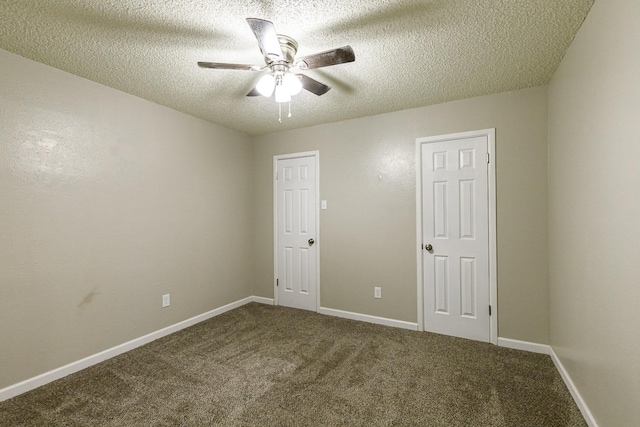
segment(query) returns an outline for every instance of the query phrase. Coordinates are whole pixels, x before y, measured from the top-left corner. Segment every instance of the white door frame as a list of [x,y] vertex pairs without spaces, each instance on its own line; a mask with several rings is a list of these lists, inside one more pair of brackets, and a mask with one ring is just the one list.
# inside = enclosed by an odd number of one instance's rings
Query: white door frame
[[278,240],[277,183],[277,164],[278,160],[293,159],[307,157],[314,157],[316,165],[316,224],[315,231],[316,259],[316,307],[315,311],[318,312],[320,307],[320,252],[321,242],[319,230],[320,214],[319,163],[319,150],[312,151],[279,155],[273,155],[273,219],[274,223],[273,227],[274,235],[274,275],[273,279],[274,299],[274,305],[278,305],[278,288],[277,284],[278,274]]
[[497,277],[496,222],[496,194],[495,153],[495,128],[421,138],[416,138],[416,194],[417,278],[418,331],[425,331],[424,306],[423,262],[422,237],[423,233],[422,224],[422,165],[421,146],[428,143],[441,142],[483,136],[487,138],[489,158],[488,169],[488,198],[489,220],[489,290],[490,294],[489,298],[492,309],[490,320],[490,342],[497,345],[498,333]]

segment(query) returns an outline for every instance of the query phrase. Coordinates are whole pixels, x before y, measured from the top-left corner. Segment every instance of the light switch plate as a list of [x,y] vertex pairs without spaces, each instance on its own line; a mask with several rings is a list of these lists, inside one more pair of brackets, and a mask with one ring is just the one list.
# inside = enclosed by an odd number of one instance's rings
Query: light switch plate
[[321,203],[321,208],[322,210],[326,210],[327,208],[327,200],[322,200]]

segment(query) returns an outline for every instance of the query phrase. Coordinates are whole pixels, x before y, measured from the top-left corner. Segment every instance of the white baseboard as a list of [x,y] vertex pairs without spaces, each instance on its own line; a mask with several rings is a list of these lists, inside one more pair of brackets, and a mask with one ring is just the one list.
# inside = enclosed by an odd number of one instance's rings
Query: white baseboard
[[339,310],[321,307],[320,306],[318,313],[326,315],[334,316],[343,318],[388,326],[417,331],[418,327],[417,323],[409,322],[386,318]]
[[549,354],[556,367],[570,392],[585,420],[590,427],[599,427],[593,415],[589,409],[565,368],[552,347],[550,347]]
[[251,302],[255,302],[273,305],[273,299],[251,296],[188,319],[103,351],[23,381],[4,388],[0,390],[0,402],[24,393],[51,382],[99,363],[163,337],[199,323]]
[[541,344],[518,340],[499,337],[497,341],[497,346],[520,350],[548,355],[550,350],[550,346],[545,344]]
[[274,305],[274,300],[273,298],[269,298],[263,297],[254,296],[252,297],[251,297],[253,302],[270,305]]

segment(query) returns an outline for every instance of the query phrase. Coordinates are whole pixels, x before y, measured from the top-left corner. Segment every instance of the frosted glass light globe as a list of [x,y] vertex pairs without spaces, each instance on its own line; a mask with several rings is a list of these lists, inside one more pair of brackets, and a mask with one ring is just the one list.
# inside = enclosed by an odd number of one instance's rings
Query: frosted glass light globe
[[256,86],[256,90],[263,96],[270,97],[274,91],[276,85],[276,81],[274,77],[270,74],[266,74],[261,77]]
[[283,76],[282,83],[285,88],[291,97],[292,96],[296,95],[302,90],[302,84],[300,80],[296,75],[291,73],[288,73]]
[[288,102],[291,100],[291,96],[285,86],[281,84],[280,84],[276,86],[275,91],[275,100],[277,103],[281,103]]

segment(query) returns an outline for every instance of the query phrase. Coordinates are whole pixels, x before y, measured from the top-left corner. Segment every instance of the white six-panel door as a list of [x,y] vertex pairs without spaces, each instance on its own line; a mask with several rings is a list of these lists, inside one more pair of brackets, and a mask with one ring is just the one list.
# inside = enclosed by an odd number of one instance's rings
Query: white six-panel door
[[275,218],[276,234],[276,281],[277,303],[284,306],[317,311],[317,234],[317,189],[316,182],[317,154],[292,158],[276,158],[276,179],[275,183],[276,203]]
[[488,136],[479,136],[421,144],[422,232],[422,256],[424,327],[427,331],[488,342],[490,341],[490,290],[488,178]]

